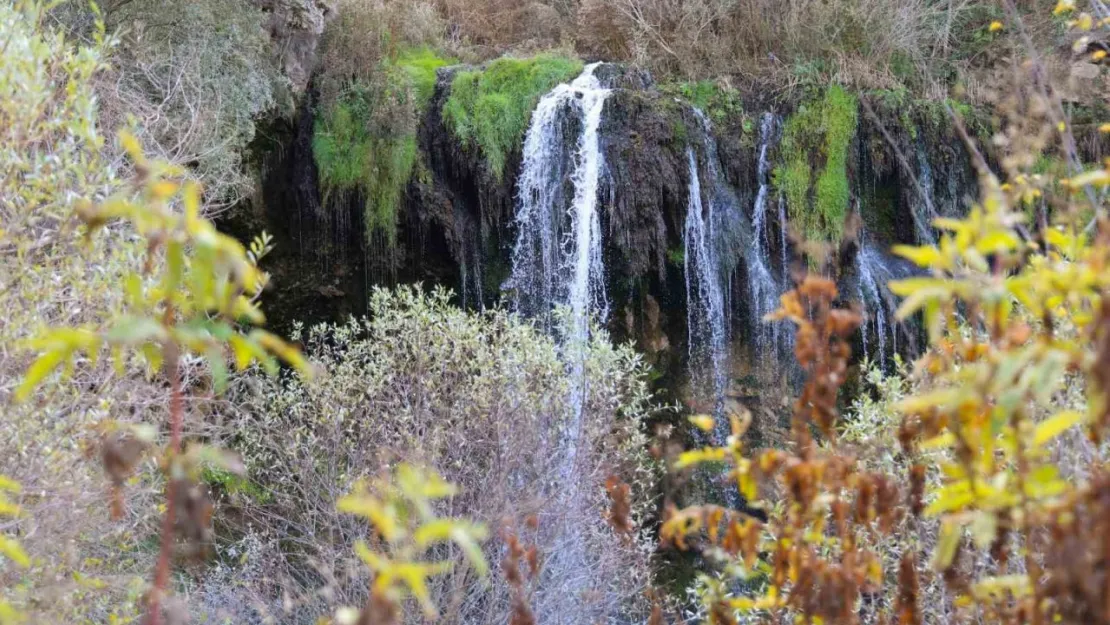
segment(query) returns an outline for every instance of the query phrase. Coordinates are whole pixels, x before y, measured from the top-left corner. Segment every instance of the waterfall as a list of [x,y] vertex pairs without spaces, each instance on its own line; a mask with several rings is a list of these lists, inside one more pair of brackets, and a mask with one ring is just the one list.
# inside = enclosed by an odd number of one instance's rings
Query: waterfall
[[[568,409],[564,419],[551,424],[558,443],[550,450],[532,450],[538,453],[555,453],[550,495],[565,511],[574,511],[584,505],[576,466],[589,381],[586,368],[592,320],[608,317],[608,303],[605,291],[598,189],[605,164],[598,133],[609,90],[593,75],[599,64],[594,63],[569,84],[561,84],[544,96],[535,107],[524,142],[522,168],[517,190],[515,223],[518,231],[511,257],[511,274],[503,288],[515,311],[531,317],[558,337],[568,383]],[[589,569],[591,554],[585,549],[582,529],[572,516],[548,519],[544,527],[551,532],[552,556],[543,569],[549,591],[536,599],[545,613],[560,614],[563,623],[594,622],[597,617],[584,613],[574,601],[590,584],[580,573]]]
[[[778,138],[779,121],[773,113],[764,113],[761,120],[757,167],[757,178],[758,188],[752,214],[753,239],[750,252],[746,254],[753,325],[756,348],[760,354],[772,354],[776,362],[788,356],[789,344],[784,344],[785,336],[780,323],[770,324],[763,321],[765,316],[777,309],[780,295],[784,290],[785,280],[777,281],[771,271],[769,246],[771,239],[768,217],[768,209],[772,192],[771,185],[772,164],[768,155]],[[782,273],[786,274],[785,213],[780,201],[779,218],[783,234],[782,249],[783,256]]]
[[692,391],[697,403],[710,406],[719,424],[713,438],[716,444],[722,444],[728,434],[728,422],[723,417],[730,375],[729,341],[731,324],[729,295],[731,291],[733,274],[746,239],[744,217],[734,193],[720,173],[717,147],[708,118],[695,107],[694,112],[701,125],[705,149],[705,173],[699,169],[697,156],[692,146],[687,149],[689,180],[687,212],[684,228],[684,275],[686,284],[689,369]]
[[905,278],[916,272],[910,264],[884,254],[876,244],[871,241],[865,232],[861,232],[859,250],[856,257],[856,267],[857,273],[856,294],[865,311],[866,318],[861,328],[864,351],[868,352],[868,332],[874,332],[876,350],[880,367],[886,370],[888,353],[892,355],[898,351],[898,339],[899,323],[893,318],[898,304],[896,297],[887,286],[890,281]]
[[[715,434],[718,444],[727,436],[727,423],[722,419],[730,375],[730,318],[733,275],[741,258],[746,269],[747,301],[755,357],[759,371],[769,377],[783,373],[782,362],[790,362],[792,334],[780,324],[770,324],[763,321],[764,316],[776,309],[786,283],[787,254],[784,229],[780,245],[782,249],[781,274],[777,278],[771,257],[773,201],[771,153],[780,134],[780,120],[773,114],[763,115],[758,152],[758,187],[750,221],[720,171],[718,153],[710,122],[701,111],[693,109],[701,124],[705,141],[705,171],[699,171],[697,155],[691,146],[687,151],[690,184],[687,214],[684,229],[684,275],[686,284],[689,363],[692,390],[698,403],[709,404],[707,396],[711,394],[713,411],[723,429]],[[778,219],[785,224],[784,206],[779,201]]]
[[[605,101],[610,92],[601,86],[594,73],[599,63],[589,65],[572,83],[559,85],[541,99],[533,113],[524,143],[522,170],[518,184],[516,223],[518,234],[512,253],[512,273],[505,286],[515,311],[539,319],[551,329],[551,312],[558,306],[568,307],[572,316],[568,339],[585,340],[591,313],[604,320],[609,310],[604,287],[600,219],[598,213],[598,184],[604,165],[598,133]],[[579,131],[573,154],[565,149],[567,136],[576,126]],[[568,196],[566,184],[569,177],[573,192]]]
[[687,301],[688,350],[690,375],[694,392],[700,395],[712,392],[714,417],[723,417],[723,404],[728,382],[728,326],[726,317],[724,291],[721,280],[717,246],[713,234],[716,218],[713,201],[703,204],[701,186],[696,156],[692,147],[688,147],[687,152],[690,182],[688,204],[684,230],[684,272]]
[[923,139],[919,136],[915,144],[916,175],[919,188],[914,190],[916,198],[911,209],[914,221],[918,245],[936,245],[936,238],[933,223],[938,217],[934,189],[934,177]]
[[460,289],[463,309],[471,309],[484,310],[484,296],[482,256],[483,239],[479,225],[465,211],[456,209],[454,214],[456,234],[459,248],[457,254],[460,271]]

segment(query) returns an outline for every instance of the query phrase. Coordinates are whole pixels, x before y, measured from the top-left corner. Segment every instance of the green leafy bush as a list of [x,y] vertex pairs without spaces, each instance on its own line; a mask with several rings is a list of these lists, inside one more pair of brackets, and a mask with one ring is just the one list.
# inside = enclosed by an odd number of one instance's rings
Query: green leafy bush
[[559,84],[570,80],[582,71],[582,63],[577,60],[549,54],[544,54],[525,59],[503,58],[491,62],[481,69],[461,71],[456,74],[452,83],[451,93],[443,111],[444,120],[459,140],[480,150],[490,170],[498,180],[502,178],[508,155],[519,148],[532,111],[541,96]]

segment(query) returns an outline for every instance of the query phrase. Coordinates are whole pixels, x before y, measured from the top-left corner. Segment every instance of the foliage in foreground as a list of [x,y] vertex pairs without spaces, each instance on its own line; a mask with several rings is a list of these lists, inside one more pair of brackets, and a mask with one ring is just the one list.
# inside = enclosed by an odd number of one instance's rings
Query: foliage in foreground
[[[565,437],[574,416],[564,358],[556,342],[529,324],[502,311],[474,314],[451,305],[448,291],[375,290],[368,319],[311,328],[297,337],[321,372],[313,381],[247,376],[231,386],[221,418],[231,446],[242,455],[253,488],[226,497],[252,530],[240,542],[259,545],[238,576],[240,592],[211,596],[210,613],[222,607],[242,620],[264,610],[286,622],[309,623],[338,605],[363,606],[369,600],[367,571],[351,557],[351,545],[366,537],[365,528],[334,508],[360,478],[372,481],[401,462],[428,468],[459,488],[437,513],[484,523],[492,534],[484,549],[488,561],[500,562],[509,531],[519,532],[536,551],[541,565],[526,594],[536,614],[564,614],[570,622],[594,622],[606,615],[644,611],[641,590],[648,584],[647,536],[619,541],[602,517],[605,479],[616,474],[638,495],[634,518],[644,518],[655,476],[646,458],[642,421],[650,409],[643,362],[629,347],[613,348],[602,334],[589,345],[585,366],[590,383],[581,415],[578,451],[573,467],[566,466]],[[455,567],[429,580],[428,595],[441,612],[441,623],[506,622],[517,596],[511,583],[495,575],[484,586],[459,551],[449,551]],[[294,599],[288,611],[273,599],[284,594]],[[233,542],[220,549],[244,549]]]
[[[1054,149],[1075,165],[1075,147],[1062,112],[1034,66],[1015,73],[1014,95],[1004,103],[1005,126],[995,139],[1006,180],[1003,184],[976,152],[982,198],[963,219],[939,218],[934,225],[943,233],[936,246],[894,248],[928,273],[892,283],[890,288],[904,299],[897,316],[921,315],[931,346],[915,366],[910,392],[893,406],[901,417],[873,420],[879,431],[861,436],[859,425],[839,420],[836,395],[847,374],[848,336],[859,320],[854,313],[833,308],[837,290],[824,278],[805,277],[776,315],[798,324],[796,356],[810,378],[795,406],[791,447],[748,454],[742,446],[743,421],[735,417],[728,445],[687,452],[677,458],[676,467],[725,460],[738,493],[768,514],[766,522],[735,510],[707,505],[669,512],[660,536],[681,548],[696,544],[721,564],[718,575],[704,574],[700,587],[706,617],[713,623],[735,623],[742,619],[836,623],[1110,623],[1107,603],[1110,481],[1103,444],[1110,432],[1110,272],[1110,222],[1105,215],[1110,163],[1075,168],[1065,180],[1032,172],[1040,154]],[[1025,226],[1028,204],[1046,201],[1054,222],[1033,237]],[[1073,24],[1090,29],[1092,21],[1081,16]]]

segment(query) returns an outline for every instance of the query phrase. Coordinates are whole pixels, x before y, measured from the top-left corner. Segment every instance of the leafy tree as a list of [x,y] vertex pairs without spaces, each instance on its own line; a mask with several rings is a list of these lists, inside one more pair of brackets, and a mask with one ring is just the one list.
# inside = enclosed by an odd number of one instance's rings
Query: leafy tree
[[[76,210],[88,237],[115,220],[124,220],[146,241],[147,259],[143,272],[126,275],[121,286],[126,290],[125,313],[102,324],[51,329],[28,341],[27,347],[39,353],[14,395],[17,401],[25,401],[46,377],[62,367],[69,371],[80,356],[94,363],[103,351],[109,349],[121,370],[128,350],[141,354],[153,371],[161,370],[169,381],[169,441],[161,459],[166,475],[166,506],[159,557],[148,602],[146,623],[157,625],[161,620],[161,601],[168,585],[175,528],[185,522],[204,526],[208,519],[189,518],[178,507],[196,508],[186,502],[203,463],[216,462],[230,469],[230,461],[202,446],[183,451],[184,392],[181,359],[194,355],[208,359],[217,391],[226,385],[228,359],[241,371],[257,361],[272,371],[277,369],[276,355],[307,375],[309,367],[298,351],[274,335],[257,328],[246,332],[239,326],[263,323],[263,314],[253,300],[266,284],[266,276],[255,266],[266,245],[258,241],[249,252],[235,240],[218,232],[211,223],[200,217],[200,188],[196,183],[182,182],[183,171],[168,164],[148,161],[134,138],[125,134],[120,138],[136,172],[133,187],[97,204],[81,203]],[[141,448],[155,441],[151,431],[131,425],[122,429],[106,423],[102,455],[107,473],[118,486],[141,458]],[[180,211],[173,201],[180,200]]]

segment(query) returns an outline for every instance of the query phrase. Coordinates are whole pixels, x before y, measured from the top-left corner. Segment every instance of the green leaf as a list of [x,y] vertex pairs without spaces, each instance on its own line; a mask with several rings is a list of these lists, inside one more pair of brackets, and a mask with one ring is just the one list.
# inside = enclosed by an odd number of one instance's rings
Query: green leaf
[[1085,414],[1079,411],[1073,410],[1067,410],[1058,413],[1047,419],[1037,424],[1034,433],[1034,445],[1040,446],[1054,439],[1069,429],[1085,420]]
[[22,402],[26,400],[43,379],[57,368],[67,359],[69,354],[68,350],[56,349],[44,353],[39,356],[27,371],[22,382],[15,392],[14,397],[17,402]]
[[132,345],[150,342],[157,342],[165,339],[165,332],[163,326],[153,319],[141,317],[125,317],[106,334],[106,339],[112,344],[128,344]]

